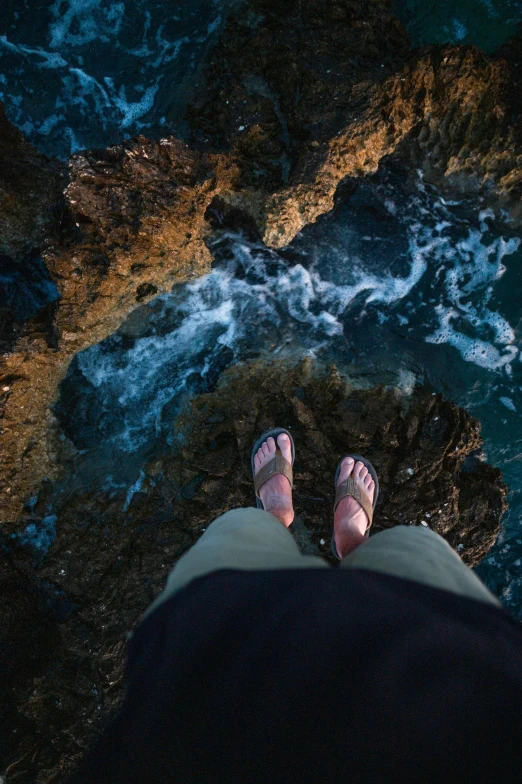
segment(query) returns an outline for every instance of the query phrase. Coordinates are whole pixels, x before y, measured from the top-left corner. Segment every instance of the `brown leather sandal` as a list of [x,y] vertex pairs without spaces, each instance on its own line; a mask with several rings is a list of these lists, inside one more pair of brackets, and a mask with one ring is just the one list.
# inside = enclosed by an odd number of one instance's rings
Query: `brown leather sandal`
[[[276,474],[283,474],[289,480],[291,488],[293,488],[293,473],[292,469],[295,458],[295,449],[293,439],[290,433],[285,428],[274,428],[265,432],[258,438],[253,447],[251,455],[251,465],[256,496],[256,504],[259,509],[265,509],[259,495],[259,491],[263,484]],[[254,457],[260,447],[269,437],[273,437],[276,444],[276,452],[273,458],[255,475]],[[282,433],[286,434],[290,439],[292,454],[292,461],[291,465],[283,456],[277,442],[277,438]]]
[[[345,497],[354,497],[358,502],[366,514],[368,519],[368,524],[365,533],[365,537],[369,538],[369,530],[373,521],[373,513],[377,503],[380,488],[376,471],[370,461],[358,454],[348,454],[343,457],[339,463],[336,472],[334,482],[336,493],[334,507],[334,513],[340,501]],[[368,470],[375,484],[374,495],[373,503],[355,480],[352,473],[344,482],[337,486],[341,465],[346,456],[354,459],[354,464],[359,461],[363,463]],[[334,534],[332,532],[331,549],[333,554],[338,560],[342,560],[337,551],[334,538]]]

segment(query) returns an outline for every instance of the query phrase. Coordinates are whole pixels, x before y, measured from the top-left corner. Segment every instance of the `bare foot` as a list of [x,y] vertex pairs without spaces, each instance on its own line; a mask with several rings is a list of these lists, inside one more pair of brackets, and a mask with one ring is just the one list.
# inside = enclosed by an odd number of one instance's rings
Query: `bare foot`
[[[289,480],[283,474],[276,474],[261,486],[259,495],[263,503],[264,509],[281,521],[286,527],[290,526],[294,518],[294,513],[292,501],[292,492]],[[276,450],[276,444],[273,437],[269,437],[261,446],[254,457],[254,473],[257,474],[261,468],[275,456]],[[291,464],[292,460],[291,442],[287,434],[280,434],[277,438],[277,443],[284,458]]]
[[[356,499],[352,497],[345,497],[339,503],[334,515],[334,538],[338,554],[342,558],[351,552],[364,541],[368,523],[368,517]],[[373,503],[375,484],[368,470],[362,462],[358,461],[354,464],[353,458],[347,456],[342,462],[337,485],[344,481],[353,473],[354,479],[361,487]]]

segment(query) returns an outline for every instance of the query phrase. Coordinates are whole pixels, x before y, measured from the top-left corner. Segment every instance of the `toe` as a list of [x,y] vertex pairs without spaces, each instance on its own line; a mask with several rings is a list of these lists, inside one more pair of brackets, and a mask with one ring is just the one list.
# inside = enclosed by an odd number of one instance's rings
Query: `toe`
[[[282,455],[288,462],[292,463],[292,457],[291,442],[289,437],[285,434],[280,434],[277,439],[277,443],[281,451]],[[275,449],[275,443],[274,445],[274,451]]]
[[356,461],[353,471],[353,474],[356,479],[360,479],[360,474],[363,468],[364,468],[364,464],[360,461]]
[[341,463],[340,471],[338,480],[338,484],[346,480],[350,475],[353,469],[354,463],[353,458],[349,457],[345,457]]
[[273,437],[269,437],[267,440],[266,444],[268,448],[269,453],[271,454],[275,454],[276,448],[275,441]]
[[264,442],[261,447],[263,454],[265,457],[269,455],[270,453],[270,451],[267,442]]
[[366,488],[369,488],[370,485],[373,481],[370,473],[368,471],[366,475],[364,478],[364,484]]
[[365,465],[359,472],[359,480],[363,483],[364,483],[369,472]]

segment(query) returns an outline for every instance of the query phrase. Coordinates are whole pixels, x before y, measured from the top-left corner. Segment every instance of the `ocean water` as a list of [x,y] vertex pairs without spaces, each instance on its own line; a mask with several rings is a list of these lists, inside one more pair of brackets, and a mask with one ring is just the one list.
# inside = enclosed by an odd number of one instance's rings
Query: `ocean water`
[[38,252],[32,252],[24,258],[22,264],[15,263],[8,257],[0,255],[0,307],[10,309],[16,321],[23,322],[35,316],[41,308],[59,299],[60,295],[57,286],[51,278],[46,266]]
[[[510,505],[499,541],[477,571],[522,621],[522,369],[521,238],[508,229],[505,214],[487,209],[477,200],[455,201],[425,185],[419,172],[408,173],[388,160],[373,178],[341,188],[334,211],[303,230],[288,247],[276,252],[239,234],[217,232],[212,239],[213,269],[207,276],[180,286],[137,309],[113,336],[75,357],[55,408],[65,434],[78,446],[77,470],[57,492],[66,493],[83,483],[124,490],[126,507],[142,483],[144,461],[177,443],[170,422],[188,397],[214,387],[222,370],[235,361],[261,356],[311,356],[335,364],[353,376],[377,378],[409,388],[421,381],[464,406],[482,420],[488,460],[501,468],[510,489]],[[10,117],[42,151],[64,157],[81,147],[104,146],[135,134],[183,133],[183,106],[231,4],[199,0],[190,4],[153,0],[6,0],[0,34],[0,91]],[[474,43],[490,52],[514,31],[521,3],[514,0],[469,0],[462,2],[409,0],[400,7],[415,44],[444,41]],[[42,547],[53,536],[30,530],[23,534]]]
[[522,0],[392,0],[393,9],[397,15],[406,25],[414,46],[421,46],[432,43],[442,44],[447,43],[458,45],[474,44],[487,53],[491,53],[501,45],[507,37],[514,35],[522,18]]
[[[241,0],[40,0],[3,0],[0,27],[0,101],[4,102],[9,119],[43,152],[63,158],[80,149],[108,146],[139,133],[153,136],[184,133],[183,112],[192,89],[197,85],[202,65],[227,16]],[[392,0],[395,11],[407,26],[414,46],[432,43],[473,43],[489,53],[515,32],[522,15],[522,0]]]
[[183,132],[182,114],[190,91],[197,82],[199,71],[209,47],[215,40],[231,2],[227,0],[153,0],[7,0],[3,0],[0,27],[0,100],[4,102],[9,119],[44,153],[63,158],[80,149],[108,146],[139,133],[156,135]]

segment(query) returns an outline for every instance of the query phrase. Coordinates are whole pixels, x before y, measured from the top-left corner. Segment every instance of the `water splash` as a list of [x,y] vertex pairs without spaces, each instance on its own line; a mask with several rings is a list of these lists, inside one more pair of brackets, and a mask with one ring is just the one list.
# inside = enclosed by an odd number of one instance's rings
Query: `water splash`
[[[76,356],[62,389],[61,416],[66,433],[81,449],[91,449],[106,441],[123,454],[133,453],[168,433],[170,422],[184,399],[212,388],[223,369],[233,362],[261,355],[296,356],[308,355],[346,367],[362,345],[375,356],[395,353],[397,333],[412,353],[421,345],[424,356],[430,344],[445,345],[445,355],[455,347],[463,360],[509,381],[513,359],[518,355],[515,332],[504,315],[490,306],[494,288],[507,269],[503,262],[518,250],[519,239],[493,235],[487,221],[495,216],[484,211],[460,217],[461,203],[449,203],[425,188],[419,175],[417,192],[407,200],[391,197],[388,183],[385,208],[393,219],[385,240],[390,243],[384,254],[375,250],[382,231],[380,215],[373,216],[374,226],[359,213],[375,205],[378,194],[374,188],[359,200],[359,207],[346,206],[353,222],[340,227],[344,207],[303,232],[290,247],[278,253],[234,233],[220,232],[210,245],[216,260],[213,271],[195,281],[175,287],[173,291],[136,310],[116,334]],[[412,357],[393,356],[396,372],[408,372]]]

